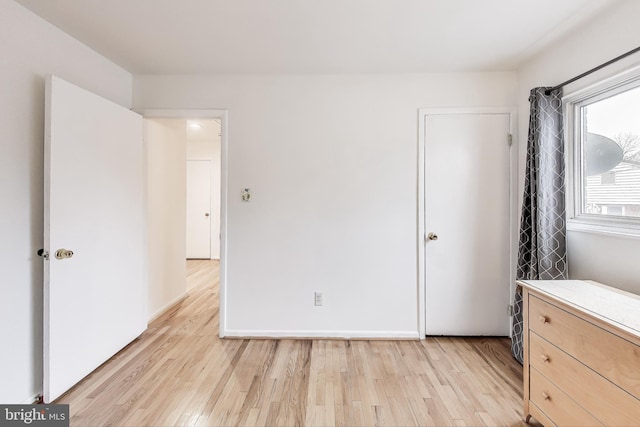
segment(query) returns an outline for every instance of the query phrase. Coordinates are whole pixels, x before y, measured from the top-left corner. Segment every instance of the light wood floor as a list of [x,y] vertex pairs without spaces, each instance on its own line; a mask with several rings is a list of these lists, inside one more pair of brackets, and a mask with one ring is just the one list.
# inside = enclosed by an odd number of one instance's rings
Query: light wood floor
[[289,340],[218,339],[218,263],[214,261],[188,261],[189,292],[185,299],[153,322],[142,336],[95,371],[55,403],[70,403],[71,426],[274,426],[278,425],[319,426],[470,426],[489,425],[522,426],[522,367],[510,356],[508,339],[466,338],[431,338],[421,341]]

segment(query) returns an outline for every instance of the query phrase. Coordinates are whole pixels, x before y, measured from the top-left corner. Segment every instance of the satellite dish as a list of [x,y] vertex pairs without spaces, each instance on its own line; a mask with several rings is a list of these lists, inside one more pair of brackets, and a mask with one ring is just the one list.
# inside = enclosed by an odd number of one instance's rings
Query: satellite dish
[[623,158],[623,151],[619,144],[609,138],[599,134],[591,133],[587,133],[585,148],[585,154],[586,166],[585,171],[587,176],[597,175],[609,171],[618,165]]

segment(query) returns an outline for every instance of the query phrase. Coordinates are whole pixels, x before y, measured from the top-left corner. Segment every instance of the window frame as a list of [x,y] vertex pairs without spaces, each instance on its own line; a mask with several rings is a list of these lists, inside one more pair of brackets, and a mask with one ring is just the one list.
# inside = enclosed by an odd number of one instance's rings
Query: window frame
[[566,201],[567,229],[602,234],[610,234],[631,237],[640,238],[640,218],[609,215],[602,215],[582,213],[584,190],[583,158],[582,141],[582,134],[585,128],[581,109],[599,101],[615,96],[632,89],[640,87],[640,67],[635,67],[613,77],[602,80],[584,89],[563,96],[563,106],[565,113],[565,131]]

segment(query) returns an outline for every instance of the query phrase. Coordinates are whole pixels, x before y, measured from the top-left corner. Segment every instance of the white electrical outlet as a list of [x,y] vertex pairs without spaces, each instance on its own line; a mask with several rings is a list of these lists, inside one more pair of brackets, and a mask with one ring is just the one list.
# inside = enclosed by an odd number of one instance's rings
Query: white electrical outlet
[[317,290],[314,294],[314,305],[317,306],[322,306],[323,304],[323,296],[322,292],[317,292]]

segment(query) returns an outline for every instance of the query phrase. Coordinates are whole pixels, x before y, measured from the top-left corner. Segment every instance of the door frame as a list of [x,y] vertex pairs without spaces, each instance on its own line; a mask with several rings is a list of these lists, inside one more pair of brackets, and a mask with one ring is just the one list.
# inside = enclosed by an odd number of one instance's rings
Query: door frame
[[517,256],[513,253],[518,244],[514,240],[517,235],[517,200],[518,176],[517,111],[517,107],[452,107],[448,108],[418,108],[418,171],[417,194],[417,250],[418,258],[417,262],[418,270],[418,331],[421,340],[426,338],[426,295],[425,220],[425,210],[426,197],[425,193],[426,161],[425,157],[426,139],[426,117],[431,115],[494,114],[508,114],[511,139],[509,174],[509,193],[510,197],[509,228],[510,301],[512,301],[515,288],[515,263]]
[[145,109],[138,112],[146,119],[158,118],[181,119],[219,119],[221,124],[221,154],[220,209],[220,275],[219,280],[220,284],[219,291],[219,335],[222,339],[225,335],[226,325],[226,309],[227,265],[227,225],[228,175],[227,164],[228,142],[228,110],[224,109]]

